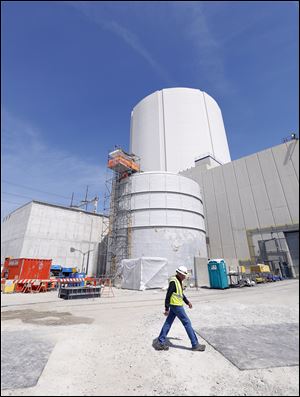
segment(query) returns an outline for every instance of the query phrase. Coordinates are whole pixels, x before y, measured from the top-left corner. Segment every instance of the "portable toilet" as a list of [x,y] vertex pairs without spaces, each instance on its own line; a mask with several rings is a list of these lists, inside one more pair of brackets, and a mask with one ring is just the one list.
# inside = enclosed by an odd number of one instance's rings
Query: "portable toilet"
[[227,273],[226,264],[224,260],[222,259],[213,259],[208,262],[208,271],[209,275],[210,287],[216,289],[224,289],[229,287]]

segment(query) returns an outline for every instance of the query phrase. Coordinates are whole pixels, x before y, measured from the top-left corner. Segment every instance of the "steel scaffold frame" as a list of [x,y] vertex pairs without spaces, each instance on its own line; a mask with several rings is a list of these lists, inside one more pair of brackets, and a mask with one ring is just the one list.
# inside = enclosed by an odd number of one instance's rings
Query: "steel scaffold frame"
[[[106,216],[103,220],[103,225],[101,237],[101,241],[105,242],[102,250],[103,262],[105,266],[103,264],[100,272],[104,275],[110,277],[114,280],[118,277],[120,266],[122,259],[129,258],[130,254],[131,232],[131,226],[132,222],[131,213],[131,180],[130,175],[137,171],[130,169],[126,170],[116,167],[111,169],[107,168],[108,173],[106,178],[103,211]],[[138,166],[139,158],[134,155],[126,155],[131,157]],[[107,160],[110,161],[110,153]]]

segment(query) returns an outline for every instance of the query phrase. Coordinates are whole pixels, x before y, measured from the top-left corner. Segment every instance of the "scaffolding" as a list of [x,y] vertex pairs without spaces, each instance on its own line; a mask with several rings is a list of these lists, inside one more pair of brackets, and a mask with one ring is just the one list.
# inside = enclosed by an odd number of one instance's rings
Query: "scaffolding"
[[110,277],[114,280],[118,277],[119,266],[122,260],[130,257],[131,223],[132,225],[131,214],[131,179],[129,176],[140,170],[139,159],[136,155],[127,153],[119,147],[108,154],[107,168],[108,174],[106,179],[103,210],[105,216],[103,220],[103,226],[101,240],[104,242],[102,252],[105,259],[102,258],[102,265],[100,268],[100,276],[104,275]]

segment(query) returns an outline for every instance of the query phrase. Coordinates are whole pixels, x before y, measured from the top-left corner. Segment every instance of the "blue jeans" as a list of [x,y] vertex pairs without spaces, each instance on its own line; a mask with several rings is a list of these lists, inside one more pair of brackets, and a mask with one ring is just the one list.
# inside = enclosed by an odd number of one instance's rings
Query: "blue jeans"
[[163,326],[159,336],[158,339],[161,344],[164,344],[169,331],[176,317],[178,317],[184,326],[192,345],[192,347],[196,346],[198,344],[198,340],[196,335],[192,327],[191,322],[186,313],[183,306],[170,305],[169,312],[168,316]]

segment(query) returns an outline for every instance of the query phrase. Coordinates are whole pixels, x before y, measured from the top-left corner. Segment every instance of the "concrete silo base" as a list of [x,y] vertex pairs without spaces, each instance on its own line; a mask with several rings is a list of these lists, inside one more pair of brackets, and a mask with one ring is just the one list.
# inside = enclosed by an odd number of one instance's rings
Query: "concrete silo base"
[[178,266],[183,265],[190,269],[194,270],[194,256],[206,256],[205,233],[198,230],[176,228],[154,227],[156,228],[138,229],[132,231],[131,244],[131,258],[137,258],[147,256],[156,257],[154,256],[166,257],[168,260],[168,270],[169,276],[173,275]]

